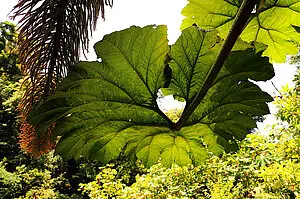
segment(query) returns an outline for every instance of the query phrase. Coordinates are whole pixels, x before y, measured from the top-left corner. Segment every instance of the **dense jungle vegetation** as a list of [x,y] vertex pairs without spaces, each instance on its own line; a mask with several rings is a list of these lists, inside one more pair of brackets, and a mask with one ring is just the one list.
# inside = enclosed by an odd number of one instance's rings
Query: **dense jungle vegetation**
[[[181,13],[186,17],[182,24],[182,34],[174,45],[169,46],[165,26],[131,27],[105,36],[94,48],[101,61],[79,62],[67,68],[67,75],[60,76],[57,67],[52,72],[38,67],[37,73],[24,72],[24,45],[37,45],[29,40],[19,46],[17,42],[18,35],[15,25],[9,22],[0,23],[0,152],[0,197],[5,199],[18,198],[32,199],[37,198],[166,198],[300,198],[300,73],[295,74],[294,85],[282,88],[277,96],[271,96],[260,89],[253,81],[266,81],[274,77],[273,62],[284,62],[286,55],[295,55],[292,59],[293,64],[299,64],[297,53],[300,42],[299,30],[300,24],[300,1],[225,1],[221,0],[205,1],[190,0]],[[174,110],[164,113],[159,109],[156,101],[159,90],[165,95],[172,94],[175,98],[187,102],[184,110]],[[276,123],[270,125],[265,136],[254,130],[257,121],[270,112],[266,103],[275,103],[278,109]],[[52,87],[47,89],[49,74]],[[34,66],[40,64],[36,60],[32,62]],[[36,77],[42,70],[46,73]],[[40,84],[42,89],[34,91]]]

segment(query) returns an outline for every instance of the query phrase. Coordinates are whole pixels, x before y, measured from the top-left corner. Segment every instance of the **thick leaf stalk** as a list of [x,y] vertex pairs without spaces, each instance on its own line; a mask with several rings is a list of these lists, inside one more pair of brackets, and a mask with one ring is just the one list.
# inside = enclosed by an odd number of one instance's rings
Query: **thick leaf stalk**
[[216,60],[206,78],[202,88],[198,93],[195,99],[185,109],[181,117],[178,122],[174,125],[173,129],[179,131],[203,99],[216,78],[226,60],[230,53],[233,47],[246,25],[252,12],[257,4],[258,0],[245,0],[242,5],[237,15],[234,23],[230,31],[220,52]]

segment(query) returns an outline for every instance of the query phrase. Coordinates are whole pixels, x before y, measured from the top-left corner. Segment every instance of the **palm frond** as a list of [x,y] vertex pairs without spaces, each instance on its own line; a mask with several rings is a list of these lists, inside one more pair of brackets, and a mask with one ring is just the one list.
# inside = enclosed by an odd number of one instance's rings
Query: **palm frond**
[[[18,4],[14,8],[14,13],[13,18],[22,16],[19,22],[19,37],[21,72],[28,78],[25,82],[26,90],[24,97],[20,104],[19,108],[25,123],[32,106],[35,103],[46,98],[52,94],[58,82],[65,77],[70,67],[78,62],[80,51],[87,52],[89,44],[89,37],[95,28],[98,17],[100,13],[104,20],[104,10],[106,6],[112,7],[113,0],[30,0],[19,0]],[[26,124],[22,130],[27,133],[32,128]]]
[[53,124],[47,129],[47,133],[42,136],[38,136],[33,126],[28,123],[24,120],[23,115],[19,116],[24,122],[22,123],[20,128],[21,132],[19,136],[20,142],[19,140],[20,148],[27,150],[25,151],[35,157],[38,157],[43,154],[50,152],[55,146],[55,144],[56,140],[52,141],[51,140],[51,133],[53,129],[55,126],[55,124]]

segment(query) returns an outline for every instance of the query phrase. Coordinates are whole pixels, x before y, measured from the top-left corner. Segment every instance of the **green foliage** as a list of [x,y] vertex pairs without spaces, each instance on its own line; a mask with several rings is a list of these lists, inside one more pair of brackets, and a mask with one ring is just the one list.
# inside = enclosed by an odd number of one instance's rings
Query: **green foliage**
[[[89,62],[81,62],[71,70],[66,78],[59,86],[55,94],[37,106],[30,116],[30,122],[34,124],[39,135],[43,134],[50,124],[55,122],[56,126],[52,136],[53,141],[59,136],[56,152],[61,153],[68,162],[64,162],[59,156],[48,155],[39,159],[17,156],[19,163],[11,164],[10,160],[5,159],[0,162],[0,198],[7,198],[180,198],[299,198],[300,188],[300,160],[299,119],[298,86],[293,90],[287,90],[277,103],[284,104],[277,115],[291,125],[287,128],[273,127],[270,138],[255,134],[248,134],[248,130],[256,127],[254,119],[268,113],[267,103],[273,99],[249,80],[266,81],[274,75],[273,69],[267,58],[261,56],[270,56],[272,61],[282,61],[287,53],[294,53],[295,47],[299,40],[297,18],[298,1],[259,1],[241,38],[248,42],[255,42],[248,44],[239,40],[215,79],[210,83],[208,91],[199,105],[179,131],[174,128],[179,117],[186,113],[177,110],[164,114],[159,109],[157,104],[158,90],[164,87],[178,99],[184,99],[188,108],[205,85],[206,79],[214,64],[224,43],[223,39],[228,32],[229,27],[242,1],[200,1],[190,0],[190,4],[182,12],[188,16],[184,23],[195,23],[202,28],[217,28],[217,30],[204,31],[194,26],[185,29],[174,45],[168,46],[166,26],[134,27],[107,35],[95,45],[96,52],[101,61]],[[12,58],[8,62],[2,61],[8,58],[9,41],[14,38],[13,29],[2,32],[2,37],[9,39],[2,40],[1,72],[3,85],[1,89],[1,113],[13,115],[18,97],[13,90],[17,90],[17,74],[10,69],[18,62]],[[82,156],[101,161],[102,165],[86,160]],[[29,160],[26,165],[16,166],[23,163],[23,159]],[[138,166],[134,165],[137,159],[141,160]],[[223,153],[235,151],[239,146],[240,150],[234,153]],[[196,15],[200,11],[200,23]],[[218,13],[214,18],[206,16]],[[290,17],[283,17],[286,13]]]
[[217,199],[224,198],[298,198],[300,189],[299,183],[300,175],[299,139],[290,139],[291,134],[286,132],[280,134],[280,129],[273,129],[274,133],[279,133],[272,138],[254,134],[249,135],[241,144],[241,150],[233,154],[223,154],[223,157],[211,156],[206,162],[206,164],[197,167],[191,166],[181,166],[174,165],[170,168],[166,168],[160,163],[154,165],[148,169],[147,173],[136,176],[136,182],[130,186],[126,186],[121,179],[117,177],[117,171],[113,169],[110,164],[104,167],[95,180],[87,184],[82,184],[81,187],[88,193],[91,198],[108,198],[110,197],[125,198],[213,198]]
[[201,196],[205,191],[205,187],[200,182],[204,180],[201,175],[196,175],[200,172],[199,168],[195,168],[192,166],[187,167],[186,165],[182,167],[175,165],[170,168],[166,168],[160,163],[152,166],[145,175],[139,176],[136,177],[136,182],[132,186],[125,189],[124,192],[123,198],[193,198],[197,198]]
[[[128,199],[135,198],[225,198],[297,198],[300,190],[299,182],[300,178],[300,142],[298,137],[291,139],[293,135],[289,128],[284,130],[277,125],[270,131],[271,137],[253,134],[248,135],[246,139],[240,143],[240,150],[232,154],[225,154],[221,157],[213,156],[207,159],[205,164],[196,167],[192,166],[181,166],[174,165],[168,169],[160,163],[154,165],[147,170],[141,165],[135,167],[127,162],[121,161],[103,166],[98,170],[97,165],[81,160],[77,166],[78,170],[71,173],[66,173],[62,159],[52,153],[30,165],[17,167],[16,172],[10,172],[5,169],[5,161],[0,164],[0,198],[93,198],[124,198]],[[72,184],[68,176],[81,182],[78,192],[69,189]],[[128,181],[128,177],[135,177],[134,183]],[[80,192],[85,195],[80,196]],[[73,169],[77,167],[72,165]]]
[[90,198],[101,198],[105,199],[119,197],[123,190],[124,186],[121,179],[116,179],[117,171],[111,167],[115,166],[109,164],[104,167],[100,168],[101,169],[100,173],[96,176],[96,180],[86,184],[80,184],[80,188],[82,189],[84,193],[88,192],[90,194],[88,194]]
[[84,192],[89,192],[89,196],[92,198],[109,198],[113,196],[119,198],[171,198],[175,197],[180,198],[184,196],[188,197],[197,196],[197,192],[201,189],[199,181],[200,180],[196,174],[197,168],[189,167],[185,167],[173,166],[172,168],[168,168],[164,167],[161,163],[153,165],[149,170],[148,168],[147,174],[141,175],[136,175],[136,182],[130,186],[126,186],[126,185],[122,183],[121,179],[116,179],[117,171],[109,168],[110,164],[100,172],[95,181],[91,182],[87,184],[82,184],[82,188],[84,189]]
[[0,22],[0,72],[1,76],[6,75],[11,79],[12,77],[16,75],[20,75],[20,72],[17,66],[18,60],[16,40],[17,38],[17,33],[15,29],[15,25],[10,22],[6,21],[7,22]]
[[9,22],[1,22],[0,25],[0,160],[5,157],[10,157],[11,161],[20,161],[13,158],[19,153],[17,142],[19,123],[18,123],[16,107],[21,98],[22,92],[20,92],[21,77],[20,72],[18,66],[18,60],[16,42],[17,32],[16,34],[15,26]]
[[[52,161],[50,162],[46,161],[44,168],[38,168],[37,165],[33,168],[25,165],[17,166],[15,172],[10,172],[6,170],[6,159],[2,160],[0,164],[0,185],[1,183],[0,194],[1,198],[7,199],[14,198],[24,199],[39,198],[56,198],[60,195],[57,191],[55,187],[57,186],[61,186],[67,181],[63,177],[63,173],[57,176],[53,176],[55,169],[57,169],[58,162],[61,161],[58,157],[54,157],[52,152],[52,157],[47,159]],[[42,163],[42,161],[39,162]]]
[[294,161],[290,160],[286,160],[279,163],[275,162],[268,167],[262,167],[260,172],[258,176],[264,183],[256,190],[259,197],[264,198],[289,198],[293,195],[299,196],[300,186],[299,187],[300,173],[300,166],[299,162],[295,163]]
[[179,108],[175,108],[173,109],[172,109],[166,112],[165,113],[168,118],[170,118],[170,120],[174,122],[174,123],[178,121],[182,114],[183,110]]
[[[298,46],[300,42],[299,28],[300,24],[300,7],[299,9],[300,1],[298,0],[282,0],[278,1],[270,0],[264,0],[257,6],[255,11],[253,11],[248,23],[241,35],[241,39],[247,42],[254,43],[255,48],[261,49],[261,44],[265,45],[262,56],[266,56],[270,57],[271,61],[280,63],[286,61],[286,55],[294,55],[298,53]],[[215,28],[219,31],[219,35],[223,38],[226,38],[232,24],[240,6],[243,1],[231,0],[226,1],[222,0],[189,0],[189,4],[183,9],[182,14],[187,17],[183,21],[181,28],[184,29],[194,24],[206,30]]]
[[[113,195],[116,187],[110,185],[114,175],[118,182],[122,181],[124,184],[129,185],[133,183],[136,175],[145,173],[145,170],[142,164],[138,163],[137,166],[122,160],[118,160],[108,165],[102,166],[94,162],[89,161],[81,157],[77,162],[73,161],[64,162],[60,156],[54,156],[54,151],[50,152],[50,153],[39,158],[32,158],[24,164],[16,167],[14,171],[8,170],[6,158],[0,162],[0,198],[6,199],[17,198],[24,198],[28,199],[35,198],[63,198],[82,199],[89,198],[87,194],[92,189],[98,192],[108,193],[109,191]],[[101,190],[98,190],[99,187],[94,182],[90,183],[94,178],[98,178],[101,176],[101,181],[104,185]],[[104,172],[103,176],[100,174]]]
[[149,26],[142,28],[134,27],[105,36],[103,40],[95,45],[95,49],[102,62],[80,62],[69,74],[56,91],[56,95],[52,96],[43,104],[36,107],[29,118],[29,122],[37,126],[36,131],[42,135],[51,123],[56,122],[54,136],[62,136],[55,150],[66,159],[74,158],[78,159],[81,155],[106,163],[119,157],[122,151],[130,160],[141,159],[148,168],[160,159],[165,166],[170,166],[174,163],[181,165],[193,164],[198,165],[203,162],[208,154],[207,150],[219,155],[223,151],[233,151],[238,148],[236,141],[244,139],[249,129],[257,127],[252,117],[260,116],[269,112],[266,103],[272,101],[271,97],[248,80],[250,78],[254,80],[268,80],[274,75],[273,68],[266,58],[261,58],[260,54],[255,54],[254,50],[237,51],[232,53],[201,103],[181,130],[177,132],[171,128],[174,123],[160,111],[156,102],[158,90],[164,86],[166,80],[163,74],[168,52],[171,57],[170,67],[173,71],[170,88],[175,91],[175,95],[185,99],[188,105],[194,99],[199,89],[204,86],[203,82],[209,71],[213,62],[218,54],[219,48],[216,32],[205,32],[195,27],[191,27],[183,31],[182,35],[174,45],[169,49],[167,42],[166,26]]
[[294,131],[295,133],[299,135],[300,129],[300,94],[298,86],[294,89],[292,89],[287,86],[281,90],[279,99],[276,100],[275,103],[279,109],[277,113],[276,112],[277,117],[281,119],[282,121],[286,121]]

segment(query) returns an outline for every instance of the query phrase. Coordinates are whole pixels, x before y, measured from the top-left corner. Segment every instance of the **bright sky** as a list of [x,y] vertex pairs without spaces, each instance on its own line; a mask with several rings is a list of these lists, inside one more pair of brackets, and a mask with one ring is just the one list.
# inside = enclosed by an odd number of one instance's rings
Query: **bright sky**
[[[114,0],[114,5],[111,10],[108,6],[106,9],[106,21],[99,20],[96,32],[94,32],[93,37],[90,42],[91,43],[90,52],[88,55],[88,60],[95,60],[96,56],[92,48],[93,44],[102,39],[103,36],[114,31],[125,29],[133,25],[142,26],[153,24],[166,24],[168,27],[168,35],[170,43],[174,43],[180,34],[180,26],[182,18],[181,13],[182,8],[187,4],[187,0],[153,0],[149,1],[143,0]],[[292,85],[293,76],[297,67],[286,64],[274,65],[276,75],[272,80],[278,89],[287,84]],[[7,20],[6,16],[18,1],[19,0],[1,0],[0,13],[0,21],[3,21]],[[270,80],[269,82],[259,84],[263,90],[274,96],[278,95]],[[265,124],[274,122],[274,118],[269,115],[263,125],[259,124],[259,127],[262,132]],[[165,106],[171,107],[171,103],[168,99]],[[271,112],[274,113],[275,109],[271,107]]]

